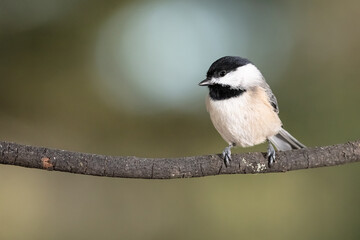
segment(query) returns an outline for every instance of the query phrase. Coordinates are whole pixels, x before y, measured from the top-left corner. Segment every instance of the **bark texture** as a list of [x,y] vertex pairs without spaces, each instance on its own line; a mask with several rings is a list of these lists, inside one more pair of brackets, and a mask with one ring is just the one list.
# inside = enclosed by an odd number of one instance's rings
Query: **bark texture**
[[337,145],[302,149],[276,153],[276,161],[273,166],[269,168],[265,153],[258,152],[238,154],[233,154],[230,166],[226,168],[220,154],[213,155],[195,156],[175,158],[141,158],[133,156],[109,156],[75,152],[40,147],[30,146],[14,143],[0,141],[0,164],[5,164],[56,171],[99,176],[128,178],[161,179],[198,177],[225,174],[245,174],[279,172],[284,172],[294,170],[331,166],[360,161],[360,140]]

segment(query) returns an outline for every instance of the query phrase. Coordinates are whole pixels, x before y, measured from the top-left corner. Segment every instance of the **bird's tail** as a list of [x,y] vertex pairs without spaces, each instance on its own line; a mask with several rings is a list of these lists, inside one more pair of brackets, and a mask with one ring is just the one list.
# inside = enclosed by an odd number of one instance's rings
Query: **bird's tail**
[[307,147],[300,142],[284,129],[282,127],[278,134],[271,137],[269,137],[269,141],[275,146],[277,150],[284,151],[290,150],[293,149],[298,149],[305,148]]

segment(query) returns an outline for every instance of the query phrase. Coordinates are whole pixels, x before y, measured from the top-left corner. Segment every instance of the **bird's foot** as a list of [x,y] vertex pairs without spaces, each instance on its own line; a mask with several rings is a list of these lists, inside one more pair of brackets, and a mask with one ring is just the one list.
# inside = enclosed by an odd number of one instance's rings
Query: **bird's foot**
[[227,167],[230,165],[231,157],[231,151],[232,145],[229,145],[229,146],[225,148],[222,154],[226,168]]
[[271,143],[269,142],[267,153],[268,163],[270,168],[274,163],[275,159],[275,150]]

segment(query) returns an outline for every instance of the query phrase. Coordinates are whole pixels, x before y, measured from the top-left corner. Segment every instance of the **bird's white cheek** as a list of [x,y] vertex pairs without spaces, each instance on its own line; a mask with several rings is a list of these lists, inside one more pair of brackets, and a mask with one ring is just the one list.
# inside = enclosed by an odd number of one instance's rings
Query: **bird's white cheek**
[[241,86],[243,81],[243,77],[240,75],[235,76],[235,75],[230,73],[223,77],[219,79],[218,78],[218,83],[224,85],[232,86],[234,87]]
[[261,73],[255,66],[251,64],[248,64],[240,68],[236,71],[236,75],[240,78],[239,79],[241,78],[241,83],[244,88],[247,88],[257,86],[261,84],[264,81]]

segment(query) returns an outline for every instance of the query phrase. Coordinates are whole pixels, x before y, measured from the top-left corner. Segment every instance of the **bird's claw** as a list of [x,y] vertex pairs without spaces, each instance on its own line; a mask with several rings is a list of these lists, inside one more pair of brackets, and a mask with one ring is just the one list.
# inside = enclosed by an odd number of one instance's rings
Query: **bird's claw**
[[229,146],[225,148],[222,154],[224,161],[226,167],[228,167],[230,164],[231,159],[232,161],[231,156],[231,146]]
[[267,156],[269,167],[272,167],[275,161],[275,150],[271,143],[269,143],[267,154]]

